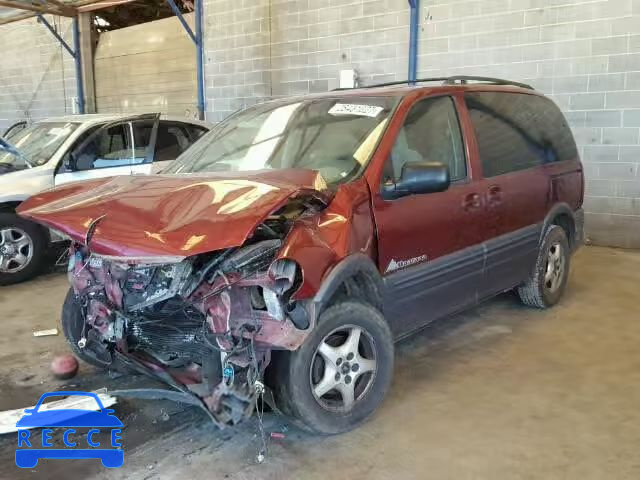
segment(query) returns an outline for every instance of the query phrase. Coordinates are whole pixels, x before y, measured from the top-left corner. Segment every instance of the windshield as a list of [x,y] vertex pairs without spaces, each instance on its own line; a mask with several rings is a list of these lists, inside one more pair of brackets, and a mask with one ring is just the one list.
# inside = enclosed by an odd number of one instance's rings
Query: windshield
[[166,173],[192,173],[295,168],[317,169],[329,184],[348,180],[359,174],[370,158],[393,110],[398,102],[398,97],[344,97],[307,100],[294,100],[271,102],[255,106],[231,116],[219,124],[168,168]]
[[57,122],[40,122],[27,127],[11,136],[10,142],[20,154],[11,153],[4,150],[0,150],[0,164],[6,164],[30,166],[30,167],[42,165],[50,159],[61,145],[77,127],[79,123]]

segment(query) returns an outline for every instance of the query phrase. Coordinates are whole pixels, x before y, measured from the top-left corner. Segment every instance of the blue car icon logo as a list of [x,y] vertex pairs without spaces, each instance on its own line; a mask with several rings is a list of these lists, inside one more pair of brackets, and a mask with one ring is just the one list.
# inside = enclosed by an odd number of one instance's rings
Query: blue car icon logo
[[[82,459],[93,458],[100,459],[103,465],[108,468],[118,468],[124,464],[124,453],[119,442],[122,422],[113,414],[114,410],[105,408],[98,395],[92,392],[68,391],[60,392],[50,392],[43,394],[33,409],[25,409],[25,413],[16,424],[18,431],[18,448],[15,453],[15,461],[17,466],[23,468],[32,468],[36,466],[39,459],[49,458],[60,459]],[[97,403],[100,411],[81,409],[50,409],[42,406],[44,399],[57,396],[67,396],[90,397]],[[78,444],[73,439],[80,436],[73,427],[91,427],[86,436],[86,442],[90,448],[73,448]],[[110,448],[99,448],[100,444],[93,436],[100,433],[101,429],[111,429],[110,440]],[[62,436],[66,448],[54,448],[51,442],[53,430],[50,428],[60,428],[65,430]],[[37,445],[32,445],[30,439],[30,428],[42,428],[42,449]]]

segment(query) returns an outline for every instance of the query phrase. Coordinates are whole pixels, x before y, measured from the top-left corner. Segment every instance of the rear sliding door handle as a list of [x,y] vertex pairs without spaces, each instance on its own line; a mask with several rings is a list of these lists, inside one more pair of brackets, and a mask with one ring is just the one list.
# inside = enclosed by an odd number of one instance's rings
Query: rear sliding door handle
[[488,201],[489,205],[498,205],[502,203],[503,194],[501,189],[498,185],[494,185],[489,187],[488,194],[487,193]]
[[482,204],[480,195],[476,193],[470,193],[464,196],[462,205],[465,211],[471,211],[476,210],[481,208]]

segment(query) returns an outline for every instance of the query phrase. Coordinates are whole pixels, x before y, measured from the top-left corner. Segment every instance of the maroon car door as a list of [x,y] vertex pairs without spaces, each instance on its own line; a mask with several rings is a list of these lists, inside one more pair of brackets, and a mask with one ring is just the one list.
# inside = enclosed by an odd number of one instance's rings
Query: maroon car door
[[[437,318],[475,303],[478,285],[481,280],[484,257],[482,244],[487,238],[484,226],[484,202],[474,174],[475,169],[462,133],[456,105],[462,106],[462,99],[449,96],[421,98],[408,107],[402,104],[396,116],[403,116],[401,123],[395,131],[395,140],[389,150],[378,187],[371,186],[373,208],[378,237],[378,254],[379,268],[384,277],[386,285],[385,311],[395,335],[402,336]],[[409,195],[390,200],[383,193],[386,185],[399,181],[402,165],[414,162],[440,162],[448,167],[452,183],[447,190],[436,193]]]
[[486,266],[480,296],[487,297],[514,287],[528,277],[537,257],[542,226],[549,208],[550,194],[550,178],[543,165],[554,161],[557,154],[552,147],[551,142],[540,133],[545,121],[544,115],[539,115],[538,104],[547,100],[537,95],[506,92],[470,92],[465,94],[465,101],[473,127],[483,178],[478,185],[486,207],[487,228],[491,233],[491,239],[486,244]]

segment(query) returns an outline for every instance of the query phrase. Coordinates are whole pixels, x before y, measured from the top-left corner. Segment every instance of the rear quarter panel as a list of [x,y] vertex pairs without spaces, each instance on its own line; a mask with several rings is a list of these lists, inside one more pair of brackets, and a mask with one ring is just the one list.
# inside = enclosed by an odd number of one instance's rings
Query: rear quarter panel
[[584,183],[583,168],[580,160],[576,158],[575,160],[546,165],[544,168],[550,180],[550,196],[551,204],[565,203],[570,206],[572,210],[576,210],[582,206],[584,191]]

